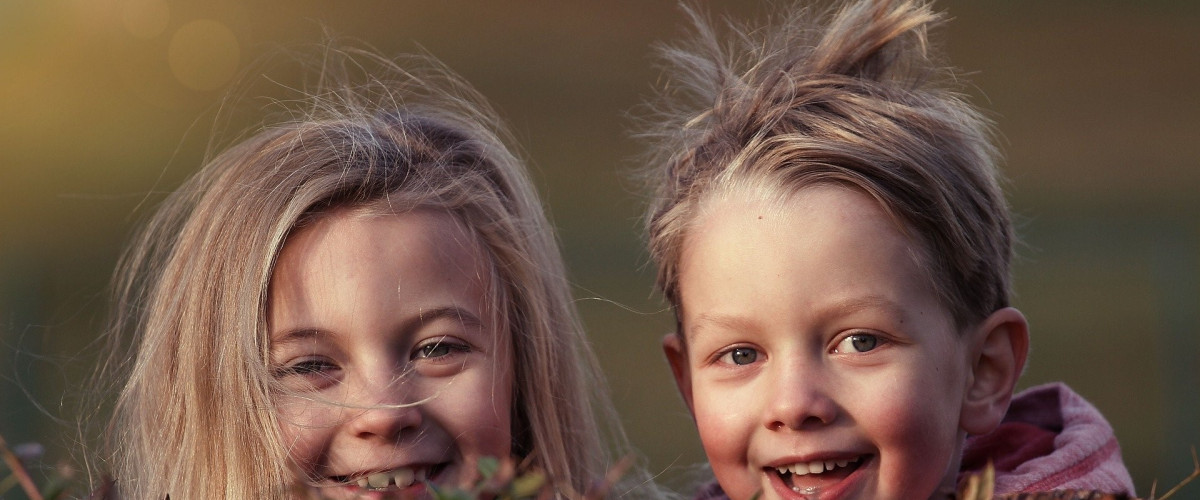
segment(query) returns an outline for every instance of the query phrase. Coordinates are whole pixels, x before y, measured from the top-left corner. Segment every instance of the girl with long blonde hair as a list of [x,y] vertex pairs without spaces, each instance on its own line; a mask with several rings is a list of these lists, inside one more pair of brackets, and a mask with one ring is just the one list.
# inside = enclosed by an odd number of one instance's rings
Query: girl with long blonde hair
[[270,125],[214,157],[163,203],[131,246],[117,272],[113,353],[104,375],[122,380],[100,465],[111,470],[113,495],[122,498],[284,498],[296,483],[330,498],[419,496],[424,484],[465,486],[477,480],[480,458],[512,459],[542,471],[559,496],[580,496],[602,479],[625,444],[573,306],[561,258],[540,202],[502,124],[476,93],[437,63],[421,56],[397,62],[364,51],[328,50],[321,58],[320,81],[286,122]]

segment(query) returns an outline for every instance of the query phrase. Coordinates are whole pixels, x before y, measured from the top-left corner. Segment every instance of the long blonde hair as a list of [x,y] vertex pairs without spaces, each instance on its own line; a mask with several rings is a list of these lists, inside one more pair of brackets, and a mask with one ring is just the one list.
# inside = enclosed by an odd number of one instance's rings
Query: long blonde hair
[[119,266],[115,282],[116,312],[111,330],[113,353],[104,375],[124,377],[100,465],[112,468],[121,498],[279,498],[293,477],[279,434],[273,403],[266,316],[268,286],[274,264],[287,235],[306,220],[336,208],[385,206],[397,213],[421,207],[449,212],[474,233],[492,259],[494,299],[511,335],[514,355],[513,450],[544,470],[563,493],[583,492],[611,466],[611,449],[625,450],[625,443],[573,305],[555,239],[521,160],[511,151],[505,129],[479,95],[438,63],[422,56],[390,61],[366,51],[343,49],[322,53],[319,81],[292,120],[265,129],[216,156],[165,201],[134,241]]

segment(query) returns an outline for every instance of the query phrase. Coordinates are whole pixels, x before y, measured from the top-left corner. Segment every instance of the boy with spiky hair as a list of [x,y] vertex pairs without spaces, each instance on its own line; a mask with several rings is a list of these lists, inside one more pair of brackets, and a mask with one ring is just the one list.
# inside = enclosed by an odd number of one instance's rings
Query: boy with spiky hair
[[1028,352],[1027,319],[1010,305],[1012,226],[1000,183],[990,128],[978,111],[945,85],[953,76],[930,57],[926,31],[942,17],[916,0],[859,0],[821,17],[797,9],[769,30],[738,30],[735,45],[725,45],[698,14],[694,44],[665,51],[676,70],[669,87],[674,93],[659,106],[663,119],[653,162],[655,194],[647,221],[651,254],[659,267],[658,284],[677,314],[677,331],[664,338],[664,349],[679,388],[695,420],[717,482],[700,495],[709,498],[925,499],[952,494],[960,475],[995,462],[997,493],[1066,489],[1134,492],[1111,428],[1092,406],[1061,384],[1043,386],[1012,396]]

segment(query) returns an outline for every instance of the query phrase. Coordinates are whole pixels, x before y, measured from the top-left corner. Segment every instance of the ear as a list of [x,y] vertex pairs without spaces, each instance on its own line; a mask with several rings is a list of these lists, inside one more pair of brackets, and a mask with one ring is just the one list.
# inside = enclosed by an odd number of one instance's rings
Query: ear
[[677,333],[666,334],[662,340],[663,350],[671,369],[677,386],[690,412],[694,415],[692,393],[686,346],[681,334]]
[[969,434],[984,434],[992,431],[999,425],[1007,411],[1018,379],[1024,367],[1029,345],[1028,325],[1024,316],[1015,308],[1008,307],[996,311],[983,321],[970,335],[967,346],[970,351],[970,371],[960,416],[960,427]]

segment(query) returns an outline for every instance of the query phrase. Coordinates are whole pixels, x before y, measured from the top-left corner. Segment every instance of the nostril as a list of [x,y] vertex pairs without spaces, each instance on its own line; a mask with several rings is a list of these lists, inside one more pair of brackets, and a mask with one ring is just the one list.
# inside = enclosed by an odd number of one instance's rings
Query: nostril
[[781,431],[789,429],[798,430],[816,428],[832,424],[837,417],[838,412],[836,408],[828,404],[808,404],[798,407],[776,408],[766,416],[765,427],[772,431]]
[[354,435],[360,438],[367,439],[377,438],[391,441],[396,439],[407,430],[418,428],[422,422],[421,410],[418,406],[412,405],[395,406],[391,405],[384,405],[367,409],[353,419],[349,424]]

